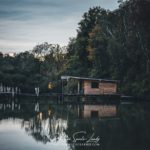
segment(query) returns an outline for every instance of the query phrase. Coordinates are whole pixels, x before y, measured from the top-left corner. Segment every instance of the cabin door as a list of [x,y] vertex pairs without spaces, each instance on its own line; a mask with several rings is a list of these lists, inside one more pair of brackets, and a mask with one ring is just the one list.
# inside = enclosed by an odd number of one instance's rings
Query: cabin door
[[81,79],[79,82],[79,87],[80,91],[79,89],[80,94],[83,94],[84,93],[83,88],[83,81]]

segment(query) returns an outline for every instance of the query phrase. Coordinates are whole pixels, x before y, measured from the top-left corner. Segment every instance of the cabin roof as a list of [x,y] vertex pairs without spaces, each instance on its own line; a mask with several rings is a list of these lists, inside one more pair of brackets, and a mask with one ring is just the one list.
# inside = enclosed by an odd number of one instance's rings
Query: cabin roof
[[117,80],[103,79],[93,78],[83,77],[69,76],[61,76],[61,79],[64,80],[72,79],[83,80],[97,81],[98,81],[102,82],[100,81],[106,82],[111,82],[116,83],[120,82]]

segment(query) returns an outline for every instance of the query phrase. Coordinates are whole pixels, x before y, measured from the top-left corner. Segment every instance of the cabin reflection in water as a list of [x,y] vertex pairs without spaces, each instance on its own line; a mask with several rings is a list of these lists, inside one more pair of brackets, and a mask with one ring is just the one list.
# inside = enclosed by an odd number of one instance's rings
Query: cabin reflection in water
[[117,115],[117,106],[115,105],[85,105],[83,106],[79,106],[78,111],[78,117],[81,118],[99,118],[112,117],[116,117]]

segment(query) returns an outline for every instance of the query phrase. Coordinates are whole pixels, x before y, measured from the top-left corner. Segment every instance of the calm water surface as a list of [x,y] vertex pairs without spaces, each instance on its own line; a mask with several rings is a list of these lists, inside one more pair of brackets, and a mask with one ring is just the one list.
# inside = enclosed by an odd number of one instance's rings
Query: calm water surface
[[84,149],[95,150],[149,150],[150,148],[150,104],[137,103],[132,104],[128,103],[120,104],[104,104],[102,105],[98,104],[76,105],[72,105],[50,104],[49,101],[43,100],[35,101],[37,100],[24,100],[0,100],[0,150],[68,150],[80,150]]

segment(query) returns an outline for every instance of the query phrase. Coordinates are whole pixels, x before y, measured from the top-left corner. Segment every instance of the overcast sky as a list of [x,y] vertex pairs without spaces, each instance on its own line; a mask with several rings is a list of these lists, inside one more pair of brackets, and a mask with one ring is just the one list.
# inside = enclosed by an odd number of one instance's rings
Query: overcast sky
[[90,7],[96,6],[100,6],[106,9],[114,10],[118,7],[117,0],[0,0],[0,51],[5,52],[18,52],[27,50],[31,50],[35,45],[41,43],[46,42],[54,44],[59,44],[62,46],[68,45],[69,37],[76,37],[76,30],[78,27],[78,23],[81,19],[84,12],[87,12]]

